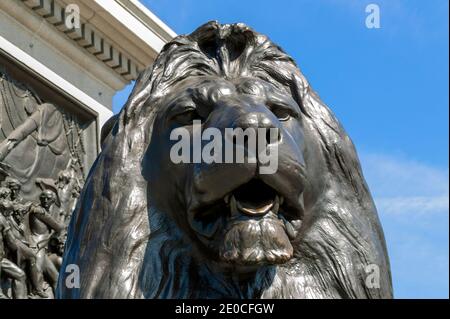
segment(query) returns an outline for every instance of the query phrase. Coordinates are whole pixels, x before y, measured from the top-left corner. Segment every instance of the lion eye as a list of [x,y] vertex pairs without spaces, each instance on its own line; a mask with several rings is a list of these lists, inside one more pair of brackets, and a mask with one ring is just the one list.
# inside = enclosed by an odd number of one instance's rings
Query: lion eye
[[181,112],[175,115],[173,119],[182,125],[190,125],[195,120],[202,120],[201,116],[198,113],[196,109],[192,107],[188,107]]
[[292,113],[290,109],[283,106],[272,106],[271,109],[272,113],[281,121],[286,121],[290,119],[292,115]]

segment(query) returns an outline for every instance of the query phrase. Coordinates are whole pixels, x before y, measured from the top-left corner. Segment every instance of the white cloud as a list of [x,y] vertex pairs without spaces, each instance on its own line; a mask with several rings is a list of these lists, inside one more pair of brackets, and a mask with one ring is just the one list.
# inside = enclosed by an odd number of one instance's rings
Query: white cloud
[[409,213],[424,214],[441,213],[445,213],[449,211],[449,195],[443,195],[441,196],[421,196],[397,197],[375,198],[376,205],[379,211],[383,212],[385,214],[398,214]]
[[401,156],[395,156],[383,154],[362,153],[360,157],[364,173],[375,201],[386,238],[391,264],[394,288],[394,297],[399,298],[448,298],[448,274],[449,256],[448,251],[449,221],[449,174],[448,167],[443,168],[430,165]]
[[365,153],[360,156],[364,174],[368,183],[380,214],[413,214],[448,213],[449,209],[449,173],[448,168],[443,168],[435,167],[406,158],[398,156],[398,157],[381,154],[369,154]]

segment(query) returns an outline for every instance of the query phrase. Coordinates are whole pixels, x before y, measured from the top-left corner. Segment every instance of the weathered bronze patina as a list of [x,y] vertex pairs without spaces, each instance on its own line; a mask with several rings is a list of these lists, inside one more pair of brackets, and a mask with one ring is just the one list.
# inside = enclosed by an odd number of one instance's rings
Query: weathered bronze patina
[[[177,37],[165,46],[152,67],[141,74],[127,103],[119,115],[110,122],[103,132],[103,149],[89,175],[70,224],[67,244],[59,279],[58,294],[59,298],[391,298],[392,294],[389,264],[382,230],[352,142],[328,107],[324,105],[303,76],[292,59],[266,37],[241,24],[225,25],[210,21],[189,35]],[[258,174],[258,163],[174,163],[169,156],[173,143],[169,134],[177,127],[190,128],[194,120],[201,121],[203,130],[211,128],[278,128],[278,170],[273,174]],[[67,287],[65,267],[74,264],[80,268],[80,288]],[[367,281],[368,269],[377,269],[375,282]]]

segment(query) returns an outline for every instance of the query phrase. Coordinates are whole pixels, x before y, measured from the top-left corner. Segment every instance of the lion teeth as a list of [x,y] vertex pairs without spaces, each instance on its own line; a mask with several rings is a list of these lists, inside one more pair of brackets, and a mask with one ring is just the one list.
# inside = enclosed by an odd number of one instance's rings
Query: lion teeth
[[299,200],[299,206],[301,215],[303,215],[304,211],[304,197],[303,193],[302,193]]
[[228,205],[230,201],[230,196],[232,195],[228,194],[226,196],[225,194],[224,200],[227,205]]
[[239,201],[237,201],[237,207],[239,211],[245,214],[253,216],[259,216],[264,215],[270,211],[273,206],[273,203],[270,203],[264,206],[257,208],[251,208],[243,207]]
[[279,210],[280,202],[280,198],[277,194],[276,196],[273,204],[272,212],[273,214],[277,214]]
[[229,199],[230,211],[232,216],[236,215],[238,214],[238,210],[236,200],[234,196],[232,194]]

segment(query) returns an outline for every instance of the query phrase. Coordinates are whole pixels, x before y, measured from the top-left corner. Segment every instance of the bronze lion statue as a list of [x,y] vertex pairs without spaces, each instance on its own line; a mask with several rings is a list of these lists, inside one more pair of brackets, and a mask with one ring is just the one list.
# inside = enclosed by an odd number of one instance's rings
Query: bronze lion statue
[[[103,128],[102,150],[91,170],[71,220],[57,292],[58,298],[392,298],[391,274],[383,232],[352,141],[329,109],[313,91],[291,57],[267,38],[243,24],[223,24],[209,21],[191,34],[177,37],[165,45],[153,65],[141,74],[124,108]],[[202,131],[212,126],[222,132],[225,128],[277,128],[278,134],[274,140],[278,148],[278,168],[274,174],[259,174],[258,162],[238,163],[172,162],[169,153],[175,142],[170,137],[172,130],[183,127],[193,134],[192,123],[200,120]],[[65,268],[76,264],[80,270],[79,287],[66,286],[68,275]]]

